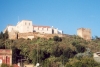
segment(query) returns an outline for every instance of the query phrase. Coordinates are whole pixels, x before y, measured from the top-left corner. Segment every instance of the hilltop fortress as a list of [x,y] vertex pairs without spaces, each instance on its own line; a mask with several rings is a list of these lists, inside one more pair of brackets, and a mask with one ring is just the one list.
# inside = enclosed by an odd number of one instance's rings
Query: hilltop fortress
[[91,30],[86,28],[81,28],[77,29],[77,35],[82,38],[86,40],[91,40]]
[[26,38],[32,39],[36,37],[48,37],[51,36],[49,37],[57,35],[60,36],[64,33],[63,32],[62,30],[58,30],[58,29],[53,27],[52,25],[52,27],[48,26],[40,26],[34,25],[33,26],[32,21],[28,20],[23,20],[19,22],[18,22],[16,26],[10,26],[12,25],[7,26],[5,30],[2,32],[8,31],[9,37],[9,39],[17,39],[21,38],[28,39]]
[[[32,24],[32,21],[28,20],[23,20],[19,22],[18,22],[16,26],[10,26],[12,25],[7,26],[3,32],[8,31],[9,39],[17,39],[21,38],[28,39],[28,38],[31,39],[38,37],[47,38],[52,38],[53,36],[57,36],[62,37],[63,35],[63,31],[62,30],[58,30],[58,29],[53,27],[52,25],[52,27],[48,26],[39,26]],[[77,30],[77,35],[82,38],[86,40],[91,40],[91,30],[89,29],[84,28],[80,28],[78,29]]]

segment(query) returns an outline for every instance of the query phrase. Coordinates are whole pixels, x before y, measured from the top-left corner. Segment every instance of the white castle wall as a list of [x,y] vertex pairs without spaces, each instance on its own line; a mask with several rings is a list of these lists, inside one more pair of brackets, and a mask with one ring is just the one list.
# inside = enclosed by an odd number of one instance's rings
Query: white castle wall
[[[15,39],[22,36],[22,35],[20,36],[16,34],[20,33],[23,33],[24,36],[25,33],[31,33],[36,32],[44,34],[63,34],[63,32],[62,31],[57,29],[53,27],[47,26],[35,26],[31,23],[33,22],[29,20],[23,20],[19,22],[18,22],[16,26],[11,26],[11,25],[6,27],[6,29],[2,32],[5,32],[7,30],[9,34],[9,39]],[[33,34],[32,36],[28,35],[26,35],[28,36],[24,38],[30,38],[30,39],[34,38]]]
[[19,21],[16,27],[18,32],[21,33],[33,32],[33,28],[32,21],[24,20],[23,19],[20,23]]
[[53,29],[50,27],[43,27],[45,26],[40,27],[38,26],[36,27],[32,26],[34,27],[34,31],[37,32],[47,34],[53,34],[52,31]]

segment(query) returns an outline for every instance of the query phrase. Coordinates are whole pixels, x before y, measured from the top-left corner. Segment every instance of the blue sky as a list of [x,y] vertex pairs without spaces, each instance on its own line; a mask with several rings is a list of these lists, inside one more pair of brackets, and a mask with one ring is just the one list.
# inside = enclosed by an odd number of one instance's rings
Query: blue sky
[[90,28],[92,32],[92,36],[99,36],[100,38],[100,30],[99,32],[100,24],[100,0],[0,0],[0,31],[4,31],[3,30],[8,24],[12,25],[16,25],[18,21],[18,15],[19,17],[19,21],[24,20],[32,20],[33,22],[33,24],[38,25],[42,25],[53,26],[64,31],[65,34],[69,34],[72,35],[76,34],[77,29],[82,27],[85,28]]

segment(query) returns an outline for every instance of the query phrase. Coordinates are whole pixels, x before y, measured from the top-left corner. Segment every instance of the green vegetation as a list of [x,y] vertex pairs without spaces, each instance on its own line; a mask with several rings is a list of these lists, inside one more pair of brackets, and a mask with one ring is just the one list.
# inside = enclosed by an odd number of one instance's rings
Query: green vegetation
[[92,53],[95,52],[99,51],[100,45],[100,38],[98,37],[93,38],[91,41],[87,41],[75,35],[65,35],[65,36],[61,38],[62,37],[54,36],[54,37],[49,39],[41,38],[34,38],[33,40],[27,39],[27,40],[20,38],[22,39],[13,40],[9,40],[8,38],[8,34],[6,34],[4,35],[1,31],[0,38],[0,47],[1,49],[5,48],[8,49],[12,49],[13,51],[13,55],[12,60],[14,65],[16,63],[22,59],[26,59],[22,62],[24,63],[28,63],[26,64],[31,63],[36,64],[38,62],[43,67],[63,67],[61,66],[70,67],[100,67],[100,64],[95,62],[92,57]]
[[10,66],[6,64],[1,64],[1,66],[0,67],[12,67],[14,66]]
[[69,62],[67,62],[65,66],[68,67],[100,67],[100,64],[95,62],[93,59],[94,58],[86,57],[82,57],[84,58],[78,59],[74,58],[69,60]]
[[8,31],[5,31],[5,33],[1,32],[0,35],[0,39],[4,39],[2,40],[8,39]]

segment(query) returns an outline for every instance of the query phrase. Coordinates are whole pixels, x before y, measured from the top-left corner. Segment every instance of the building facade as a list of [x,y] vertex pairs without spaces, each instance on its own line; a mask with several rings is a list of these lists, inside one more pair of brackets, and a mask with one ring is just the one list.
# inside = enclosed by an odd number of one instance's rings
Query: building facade
[[91,40],[91,30],[89,29],[83,28],[79,28],[77,31],[77,35],[82,38],[86,40]]
[[36,32],[47,34],[63,34],[62,30],[58,30],[58,29],[53,27],[52,25],[52,27],[48,26],[34,26],[33,24],[33,31]]
[[[28,20],[23,20],[19,22],[18,22],[16,26],[10,26],[12,25],[7,26],[5,30],[4,29],[4,33],[6,31],[8,31],[9,36],[9,40],[10,39],[18,38],[18,33],[34,33],[34,32],[42,34],[63,34],[62,30],[59,30],[56,28],[48,26],[39,26],[32,24],[32,21]],[[32,36],[28,35],[30,36],[26,36],[28,37],[32,37],[30,38],[32,39],[33,36],[33,38],[34,38],[33,34]],[[12,36],[13,34],[13,38]]]
[[33,25],[33,31],[35,32],[47,34],[53,34],[53,30],[52,32],[53,29],[49,26],[39,26]]
[[10,32],[23,33],[33,32],[33,28],[32,21],[28,20],[23,20],[20,22],[18,22],[16,26],[10,26],[12,25],[7,26],[5,30],[4,29],[4,33],[7,29],[8,32]]
[[0,66],[3,62],[5,64],[12,65],[12,50],[8,49],[0,49]]
[[33,28],[32,21],[26,20],[22,20],[22,21],[17,23],[16,27],[16,31],[19,33],[22,33],[33,32]]

